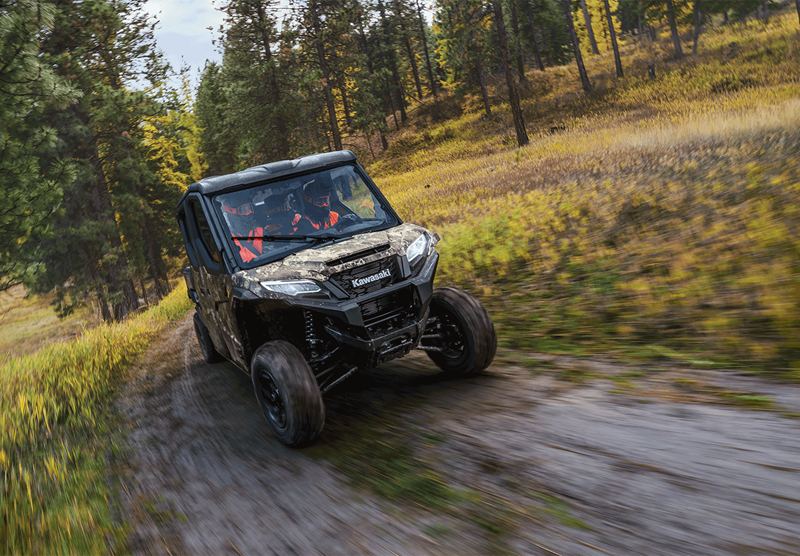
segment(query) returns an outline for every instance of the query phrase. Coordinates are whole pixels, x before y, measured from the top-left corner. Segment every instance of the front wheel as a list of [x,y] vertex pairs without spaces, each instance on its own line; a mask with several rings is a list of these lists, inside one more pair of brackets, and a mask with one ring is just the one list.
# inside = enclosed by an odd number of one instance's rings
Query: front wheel
[[447,287],[434,290],[430,306],[430,313],[420,346],[440,369],[452,375],[465,376],[478,374],[489,366],[494,358],[497,346],[497,339],[492,320],[480,302],[469,294],[456,288]]
[[325,413],[321,394],[313,372],[300,351],[287,341],[274,341],[265,344],[259,348],[253,357],[251,365],[251,376],[256,397],[264,415],[277,439],[286,445],[292,447],[301,447],[311,444],[321,432],[324,425]]

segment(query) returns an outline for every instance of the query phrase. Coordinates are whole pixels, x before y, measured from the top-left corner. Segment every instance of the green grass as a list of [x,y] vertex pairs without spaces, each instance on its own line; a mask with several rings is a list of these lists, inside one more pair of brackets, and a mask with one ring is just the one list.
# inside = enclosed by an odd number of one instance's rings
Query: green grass
[[774,405],[774,401],[770,397],[762,395],[742,393],[732,392],[722,392],[717,394],[722,398],[738,406],[753,408],[769,408]]
[[563,525],[573,528],[585,530],[592,530],[591,526],[573,515],[572,514],[570,506],[562,500],[553,496],[545,494],[539,494],[539,498],[545,505],[539,510],[545,514],[551,516]]
[[4,476],[0,498],[0,514],[3,526],[0,530],[0,544],[6,553],[39,553],[43,554],[106,553],[108,544],[120,543],[125,526],[112,521],[109,507],[114,495],[107,481],[108,456],[118,449],[118,425],[109,404],[128,366],[171,321],[183,315],[191,307],[184,286],[180,286],[158,306],[121,323],[99,326],[68,342],[47,345],[31,355],[6,359],[0,366],[0,468]]
[[[419,457],[414,448],[413,439],[406,435],[382,432],[373,427],[353,434],[337,442],[337,448],[330,453],[325,448],[317,446],[309,449],[309,454],[328,459],[358,487],[366,489],[381,497],[394,502],[416,504],[428,509],[445,510],[458,503],[462,496],[455,490],[448,486],[431,464]],[[436,433],[422,432],[420,440],[425,444],[434,448],[446,440],[443,436]]]

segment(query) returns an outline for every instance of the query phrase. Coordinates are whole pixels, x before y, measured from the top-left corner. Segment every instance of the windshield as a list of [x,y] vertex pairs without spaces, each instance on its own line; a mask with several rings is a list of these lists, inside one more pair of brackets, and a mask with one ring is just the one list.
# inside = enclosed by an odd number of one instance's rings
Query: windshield
[[313,244],[333,239],[349,237],[355,234],[382,229],[398,224],[394,216],[382,205],[355,166],[348,165],[233,192],[217,195],[213,200],[214,206],[226,228],[225,232],[233,246],[239,263],[249,267],[282,257]]

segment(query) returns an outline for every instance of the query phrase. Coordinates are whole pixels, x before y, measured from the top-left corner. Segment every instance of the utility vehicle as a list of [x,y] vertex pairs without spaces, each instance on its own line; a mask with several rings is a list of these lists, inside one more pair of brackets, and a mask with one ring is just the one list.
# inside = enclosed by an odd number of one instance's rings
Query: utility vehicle
[[455,287],[432,289],[439,256],[435,247],[440,238],[418,225],[403,223],[350,151],[337,151],[265,164],[231,174],[206,178],[190,186],[179,202],[177,218],[190,264],[183,272],[189,296],[196,305],[194,328],[204,358],[208,363],[227,359],[250,375],[258,402],[276,438],[288,446],[298,447],[312,443],[323,429],[325,412],[322,396],[357,371],[407,355],[412,349],[423,350],[443,372],[460,376],[477,374],[490,365],[496,352],[496,333],[488,313],[476,299]]

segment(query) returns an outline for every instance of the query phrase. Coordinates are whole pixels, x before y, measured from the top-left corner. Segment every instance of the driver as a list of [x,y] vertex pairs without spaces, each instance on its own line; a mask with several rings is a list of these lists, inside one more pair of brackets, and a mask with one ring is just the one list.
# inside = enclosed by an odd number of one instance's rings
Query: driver
[[229,201],[225,201],[222,205],[223,210],[230,215],[228,218],[229,225],[234,236],[234,242],[240,249],[239,256],[243,262],[249,262],[263,253],[263,243],[261,238],[265,235],[265,231],[263,227],[259,226],[254,217],[255,212],[254,207],[252,202],[246,202],[236,206],[232,206]]
[[336,224],[339,220],[339,214],[331,209],[331,200],[335,197],[335,193],[331,187],[325,184],[318,178],[306,184],[302,194],[304,202],[305,214],[300,220],[298,227],[306,228],[308,232],[313,231],[308,229],[309,227],[315,230],[326,229]]

